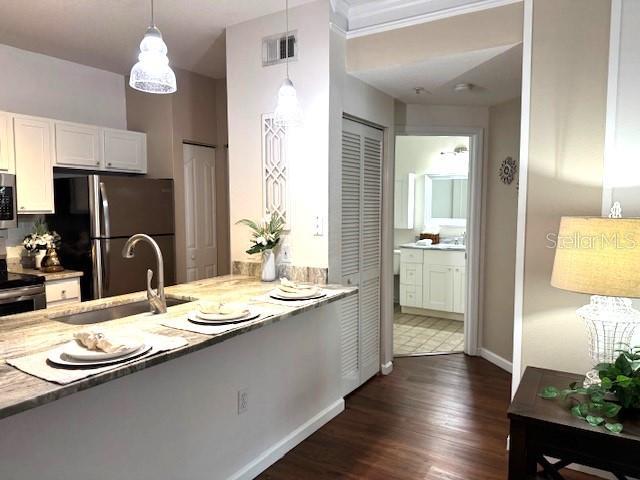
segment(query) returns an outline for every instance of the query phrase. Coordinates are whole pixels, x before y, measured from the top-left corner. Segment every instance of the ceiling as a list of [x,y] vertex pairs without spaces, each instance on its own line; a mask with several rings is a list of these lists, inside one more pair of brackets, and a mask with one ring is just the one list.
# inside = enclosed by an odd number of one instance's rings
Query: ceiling
[[[501,46],[432,58],[417,63],[397,65],[373,70],[350,72],[354,76],[407,104],[456,105],[469,105],[488,106],[519,97],[521,90],[522,44]],[[470,83],[474,86],[470,91],[456,92],[452,88],[459,83]],[[423,87],[426,91],[416,95],[415,87]]]
[[[126,75],[137,58],[139,44],[149,22],[151,1],[132,0],[2,0],[2,12],[0,16],[0,43]],[[169,56],[172,66],[217,78],[225,77],[225,43],[223,34],[226,26],[284,10],[285,0],[155,0],[156,24],[162,32],[169,49]],[[289,0],[291,8],[314,0]]]

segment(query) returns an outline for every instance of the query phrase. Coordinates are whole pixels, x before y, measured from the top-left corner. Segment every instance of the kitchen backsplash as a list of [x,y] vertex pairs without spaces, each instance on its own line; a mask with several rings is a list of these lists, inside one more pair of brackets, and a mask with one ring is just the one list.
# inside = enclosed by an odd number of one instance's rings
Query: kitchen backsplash
[[18,218],[18,227],[13,229],[0,230],[0,236],[5,239],[7,255],[7,258],[20,258],[24,250],[22,244],[24,238],[27,234],[31,233],[34,227],[35,223],[42,216],[36,215],[20,215]]

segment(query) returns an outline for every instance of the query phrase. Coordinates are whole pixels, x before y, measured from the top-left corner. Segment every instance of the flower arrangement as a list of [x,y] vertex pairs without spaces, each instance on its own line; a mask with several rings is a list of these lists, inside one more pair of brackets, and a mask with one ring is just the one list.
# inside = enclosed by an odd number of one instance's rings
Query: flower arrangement
[[53,231],[50,232],[46,223],[41,218],[35,222],[33,232],[25,236],[23,242],[22,241],[23,246],[29,254],[38,250],[45,250],[51,246],[58,248],[61,240],[60,236],[57,232]]
[[245,252],[252,254],[263,252],[275,248],[278,244],[285,225],[284,219],[278,215],[267,215],[262,221],[256,222],[246,219],[239,220],[236,224],[243,224],[249,227],[252,231],[251,247]]

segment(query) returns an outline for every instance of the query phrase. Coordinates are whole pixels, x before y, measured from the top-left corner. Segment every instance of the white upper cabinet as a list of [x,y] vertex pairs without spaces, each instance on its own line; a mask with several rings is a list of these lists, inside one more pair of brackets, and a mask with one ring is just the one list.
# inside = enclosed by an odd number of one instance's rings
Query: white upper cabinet
[[13,137],[16,171],[16,180],[18,213],[53,213],[54,209],[53,190],[53,122],[48,119],[16,115],[13,119]]
[[103,129],[104,135],[103,139],[104,145],[104,159],[105,167],[109,170],[132,171],[130,172],[146,173],[147,167],[146,142],[146,135],[138,132],[125,131],[110,129]]
[[5,112],[0,112],[0,171],[5,172],[14,172],[13,151],[11,144],[11,115]]
[[100,128],[94,126],[55,121],[55,164],[56,166],[94,170],[101,167],[102,161],[101,142]]

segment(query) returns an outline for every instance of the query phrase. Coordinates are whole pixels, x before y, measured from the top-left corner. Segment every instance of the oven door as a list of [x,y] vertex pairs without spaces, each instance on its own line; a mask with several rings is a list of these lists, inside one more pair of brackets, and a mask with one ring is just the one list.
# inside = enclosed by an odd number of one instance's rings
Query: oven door
[[0,229],[17,228],[16,202],[16,198],[15,175],[4,173],[0,173]]
[[0,316],[4,316],[32,311],[46,308],[46,295],[44,285],[36,285],[3,290],[0,290]]

